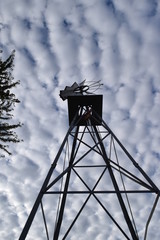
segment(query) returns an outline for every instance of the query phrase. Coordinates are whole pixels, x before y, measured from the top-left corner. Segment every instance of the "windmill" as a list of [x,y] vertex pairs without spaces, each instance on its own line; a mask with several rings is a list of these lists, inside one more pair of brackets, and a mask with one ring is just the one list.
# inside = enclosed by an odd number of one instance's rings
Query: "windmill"
[[[142,239],[147,239],[148,228],[158,201],[160,193],[159,189],[145,172],[134,159],[102,118],[102,110],[103,96],[94,94],[95,90],[101,87],[100,81],[93,83],[85,81],[79,84],[75,83],[70,87],[68,85],[64,90],[60,91],[60,97],[68,102],[69,128],[56,156],[51,166],[40,191],[19,239],[20,240],[28,239],[29,231],[38,214],[36,229],[42,222],[45,230],[40,233],[39,239],[51,239],[55,240],[64,239],[109,239],[112,235],[112,239],[131,239],[135,240]],[[145,206],[143,201],[147,201],[151,204],[149,211],[144,213],[145,219],[140,216],[139,211],[141,206],[136,203],[139,198],[144,200],[138,202]]]

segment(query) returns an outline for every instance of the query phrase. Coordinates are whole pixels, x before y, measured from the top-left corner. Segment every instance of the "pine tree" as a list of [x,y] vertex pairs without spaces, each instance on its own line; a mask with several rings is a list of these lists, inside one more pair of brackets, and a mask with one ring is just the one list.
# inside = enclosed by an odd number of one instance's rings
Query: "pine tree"
[[[8,149],[9,146],[5,144],[11,142],[12,142],[16,143],[21,141],[14,130],[18,127],[21,127],[22,125],[20,122],[16,124],[12,123],[13,116],[12,111],[14,110],[15,104],[20,102],[16,97],[14,93],[11,92],[12,88],[16,87],[21,82],[19,81],[14,81],[14,78],[12,74],[14,64],[15,51],[13,51],[9,57],[4,61],[0,58],[0,150],[9,154],[10,156],[11,152],[10,153]],[[0,157],[5,156],[0,153]]]

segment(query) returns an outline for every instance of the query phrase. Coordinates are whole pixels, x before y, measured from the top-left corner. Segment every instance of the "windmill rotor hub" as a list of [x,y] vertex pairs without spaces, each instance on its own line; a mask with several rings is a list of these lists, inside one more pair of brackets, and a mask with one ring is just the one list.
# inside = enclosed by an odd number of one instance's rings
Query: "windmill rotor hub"
[[83,94],[84,91],[85,93],[89,90],[89,86],[87,85],[81,85],[83,86],[79,86],[73,90],[75,91],[73,92],[79,92]]

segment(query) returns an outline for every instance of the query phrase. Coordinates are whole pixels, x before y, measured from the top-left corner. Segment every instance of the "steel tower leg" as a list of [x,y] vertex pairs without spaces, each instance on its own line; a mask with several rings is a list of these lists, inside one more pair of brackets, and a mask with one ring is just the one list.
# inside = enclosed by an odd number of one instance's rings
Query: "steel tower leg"
[[74,127],[75,127],[77,115],[77,112],[73,120],[65,137],[55,159],[50,168],[45,180],[39,193],[35,202],[28,218],[25,225],[19,238],[19,240],[25,240],[32,223],[38,208],[40,206],[42,198],[44,194],[49,183],[50,179],[57,164],[57,162],[62,151],[65,145],[69,135]]
[[133,239],[134,240],[138,240],[136,233],[129,216],[126,208],[122,197],[117,183],[116,179],[114,175],[111,167],[110,164],[109,160],[107,156],[103,142],[102,143],[101,138],[97,130],[96,126],[93,126],[98,140],[99,141],[103,156],[104,161],[105,161],[108,168],[109,173],[117,195],[121,208],[123,212],[124,216],[125,219],[129,229],[132,237]]
[[109,132],[113,137],[119,145],[121,148],[125,153],[133,164],[141,173],[144,177],[150,184],[154,189],[156,193],[160,196],[160,189],[158,189],[158,188],[151,179],[145,172],[138,164],[127,150],[116,136],[106,123],[95,111],[95,113],[97,121],[102,122],[103,127],[107,130],[109,131]]
[[70,168],[68,172],[67,171],[67,175],[64,189],[64,193],[62,199],[60,208],[59,212],[59,216],[57,221],[55,230],[53,240],[58,240],[60,230],[62,222],[63,216],[65,205],[67,194],[69,183],[71,171],[71,168],[73,164],[76,146],[78,133],[79,129],[79,127],[77,127],[75,136],[74,137],[72,149],[71,155],[69,163],[69,168]]

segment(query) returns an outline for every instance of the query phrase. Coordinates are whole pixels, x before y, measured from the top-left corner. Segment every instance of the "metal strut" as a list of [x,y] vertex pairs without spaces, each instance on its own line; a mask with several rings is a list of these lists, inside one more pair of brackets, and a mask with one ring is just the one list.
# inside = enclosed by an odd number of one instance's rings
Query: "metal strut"
[[54,170],[57,164],[57,162],[65,145],[69,135],[72,130],[75,126],[77,121],[80,121],[80,119],[77,120],[77,116],[78,112],[77,112],[71,124],[65,137],[59,150],[55,159],[50,168],[45,180],[39,193],[31,211],[29,216],[23,229],[19,238],[19,240],[25,240],[32,223],[37,211],[39,206],[40,206],[43,195],[45,193],[46,189],[51,177]]
[[76,133],[74,137],[72,149],[71,155],[69,163],[69,168],[70,166],[69,172],[68,170],[67,175],[64,188],[64,193],[62,199],[60,208],[59,215],[56,226],[53,238],[53,240],[58,240],[60,230],[62,222],[63,216],[66,200],[68,189],[71,172],[71,169],[73,164],[75,153],[77,138],[78,134],[79,126],[77,126]]
[[126,208],[122,197],[117,183],[116,179],[114,175],[111,167],[110,164],[109,160],[107,156],[103,142],[102,142],[98,131],[97,130],[96,126],[93,126],[98,140],[99,140],[100,145],[102,152],[103,155],[102,155],[105,162],[108,168],[109,173],[113,184],[119,201],[121,208],[123,212],[123,214],[129,229],[132,237],[133,239],[134,240],[138,240],[138,238],[136,234],[136,233],[131,221]]
[[159,196],[160,196],[160,191],[156,185],[155,185],[151,179],[138,164],[127,150],[116,136],[105,122],[99,115],[98,117],[98,115],[95,111],[96,118],[97,116],[97,121],[103,122],[102,123],[102,125],[106,130],[110,132],[110,133],[119,145],[121,148],[125,153],[131,161],[133,164],[141,173],[147,181],[148,182],[149,182],[152,187]]

